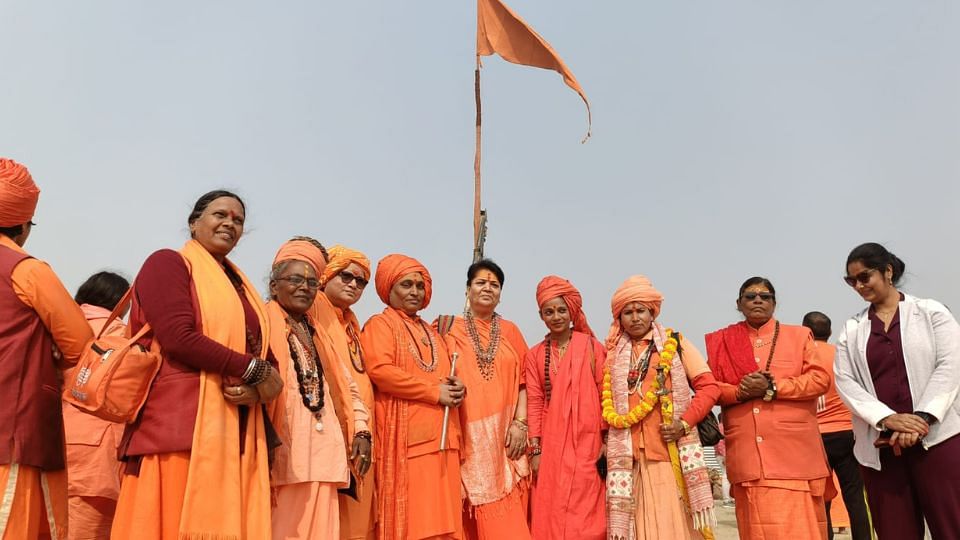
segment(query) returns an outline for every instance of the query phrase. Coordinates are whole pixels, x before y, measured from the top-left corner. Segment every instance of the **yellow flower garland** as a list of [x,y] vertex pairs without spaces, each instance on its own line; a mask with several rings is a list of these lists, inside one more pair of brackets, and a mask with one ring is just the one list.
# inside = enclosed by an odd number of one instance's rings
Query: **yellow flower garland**
[[[645,393],[640,403],[624,415],[616,411],[613,400],[612,381],[609,366],[605,370],[601,395],[602,417],[612,427],[623,429],[628,428],[638,423],[653,410],[659,399],[664,413],[672,413],[672,401],[668,395],[659,396],[658,392],[661,388],[659,381],[654,380],[653,387]],[[660,360],[658,367],[663,369],[664,375],[669,375],[672,362],[678,347],[679,335],[667,328],[668,338],[664,344],[663,351],[659,352]]]

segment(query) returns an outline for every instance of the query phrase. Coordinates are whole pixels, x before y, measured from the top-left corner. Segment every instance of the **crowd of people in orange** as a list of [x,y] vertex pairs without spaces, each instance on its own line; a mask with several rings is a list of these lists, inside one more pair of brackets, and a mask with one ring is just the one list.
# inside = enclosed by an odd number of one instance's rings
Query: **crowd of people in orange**
[[[0,390],[8,401],[0,415],[0,540],[41,538],[222,540],[263,539],[713,539],[716,515],[703,446],[716,444],[714,407],[720,406],[728,475],[741,539],[829,538],[826,506],[837,493],[830,471],[836,471],[856,538],[922,538],[927,526],[934,539],[960,538],[960,327],[948,309],[934,300],[916,298],[898,290],[905,263],[877,243],[860,244],[847,257],[845,279],[868,305],[843,325],[835,347],[828,344],[830,320],[814,311],[796,326],[775,319],[776,289],[766,277],[750,277],[737,290],[736,305],[744,319],[705,336],[706,356],[682,333],[682,320],[667,328],[658,318],[665,298],[644,275],[631,275],[615,290],[607,333],[597,335],[586,319],[579,291],[566,279],[548,275],[537,286],[536,303],[548,334],[530,348],[517,326],[497,313],[506,275],[489,258],[476,261],[466,270],[466,307],[461,314],[422,319],[432,295],[431,273],[410,255],[388,254],[374,267],[362,252],[300,236],[282,244],[271,261],[267,301],[229,257],[244,231],[246,208],[239,196],[221,189],[201,196],[187,219],[191,236],[180,250],[162,249],[149,256],[131,283],[110,271],[93,274],[72,298],[49,266],[24,251],[40,192],[25,166],[0,158]],[[64,387],[81,388],[97,367],[72,367],[97,344],[95,336],[139,336],[140,351],[155,351],[162,359],[132,422],[118,424],[84,412],[61,399]],[[371,281],[385,308],[362,325],[352,309]]]

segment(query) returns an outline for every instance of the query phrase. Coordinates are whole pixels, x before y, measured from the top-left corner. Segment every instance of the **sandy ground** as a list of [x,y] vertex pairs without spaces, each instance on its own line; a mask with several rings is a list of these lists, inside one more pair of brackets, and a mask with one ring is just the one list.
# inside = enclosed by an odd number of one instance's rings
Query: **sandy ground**
[[[734,507],[728,508],[718,505],[717,508],[718,525],[715,534],[717,540],[738,540]],[[850,535],[846,531],[843,533],[838,533],[834,535],[834,540],[850,540]]]

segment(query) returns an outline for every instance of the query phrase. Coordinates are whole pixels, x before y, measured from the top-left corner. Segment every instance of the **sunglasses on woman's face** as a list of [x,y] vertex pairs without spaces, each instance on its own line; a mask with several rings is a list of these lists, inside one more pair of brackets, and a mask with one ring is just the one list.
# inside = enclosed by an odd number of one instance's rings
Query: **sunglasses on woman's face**
[[852,276],[845,276],[843,279],[848,285],[855,288],[858,282],[862,285],[866,285],[869,281],[872,273],[878,270],[875,269],[869,269]]
[[347,271],[341,271],[338,275],[344,285],[348,285],[352,282],[355,282],[358,288],[363,289],[368,284],[368,280],[365,279],[360,276],[353,275],[353,274]]
[[774,299],[774,295],[772,293],[764,292],[759,293],[755,292],[748,292],[743,294],[742,298],[748,301],[753,301],[758,297],[762,300],[768,302]]

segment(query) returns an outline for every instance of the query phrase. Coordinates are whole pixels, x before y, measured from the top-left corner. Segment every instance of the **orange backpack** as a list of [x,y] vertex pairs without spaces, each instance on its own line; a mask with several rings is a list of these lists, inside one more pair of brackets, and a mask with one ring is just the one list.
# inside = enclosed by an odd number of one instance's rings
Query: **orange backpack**
[[156,340],[152,340],[150,347],[146,348],[137,342],[151,331],[150,325],[146,324],[133,336],[102,335],[111,322],[118,318],[132,300],[132,287],[126,293],[114,309],[97,337],[89,343],[65,383],[63,400],[87,413],[112,422],[129,423],[135,420],[144,404],[153,381],[161,365],[162,358]]

